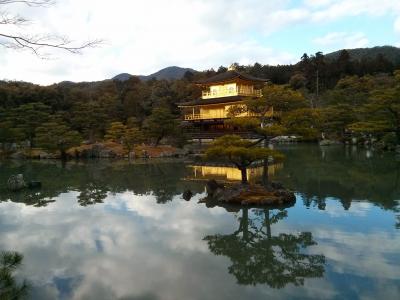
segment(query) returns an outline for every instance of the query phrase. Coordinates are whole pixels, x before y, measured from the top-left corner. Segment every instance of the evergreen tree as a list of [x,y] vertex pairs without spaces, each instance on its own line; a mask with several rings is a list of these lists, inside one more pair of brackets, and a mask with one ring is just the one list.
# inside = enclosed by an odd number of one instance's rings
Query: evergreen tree
[[37,128],[49,120],[51,115],[51,111],[50,107],[40,102],[36,103],[23,104],[16,108],[11,111],[11,116],[14,123],[14,128],[18,129],[24,136],[24,138],[30,141],[31,145],[33,145],[36,131]]
[[170,112],[168,108],[164,107],[158,107],[153,110],[151,115],[146,119],[144,125],[145,133],[146,137],[148,137],[154,140],[156,147],[164,137],[172,137],[177,134],[177,130],[179,125],[179,122],[174,115]]
[[136,127],[132,127],[134,128],[127,128],[125,131],[123,138],[123,144],[125,148],[126,148],[128,152],[132,152],[131,151],[135,145],[142,143],[144,140],[144,136],[142,132]]
[[360,109],[361,114],[358,122],[353,123],[348,127],[353,131],[357,132],[377,135],[378,137],[385,133],[394,133],[396,136],[397,144],[400,145],[400,71],[395,71],[395,77],[396,81],[393,87],[389,88],[384,88],[380,87],[372,92],[368,102],[363,105]]
[[88,138],[90,142],[94,142],[97,138],[101,138],[104,134],[106,124],[108,124],[109,117],[106,109],[101,103],[92,101],[90,102],[77,103],[72,109],[71,114],[71,126],[83,134]]
[[59,151],[63,160],[67,159],[66,151],[70,148],[79,145],[81,141],[81,137],[79,133],[71,129],[66,123],[59,119],[54,118],[38,127],[35,132],[36,136],[35,140],[37,145],[38,146],[48,150],[55,151]]
[[21,299],[25,299],[29,291],[29,287],[28,283],[24,280],[20,285],[17,281],[14,274],[17,269],[22,265],[23,255],[17,252],[5,251],[1,251],[0,254],[0,299],[10,300],[13,299],[17,300]]
[[125,125],[121,122],[115,122],[111,123],[110,127],[107,131],[105,138],[107,140],[113,141],[118,143],[122,143],[124,137],[127,129],[126,125]]
[[251,164],[257,161],[267,160],[272,157],[275,160],[279,160],[283,159],[283,155],[277,151],[266,148],[253,147],[253,143],[251,141],[242,139],[240,136],[234,135],[226,135],[215,140],[206,151],[206,157],[211,160],[215,159],[219,160],[224,159],[233,164],[241,171],[242,181],[243,184],[247,184],[247,168],[251,166]]

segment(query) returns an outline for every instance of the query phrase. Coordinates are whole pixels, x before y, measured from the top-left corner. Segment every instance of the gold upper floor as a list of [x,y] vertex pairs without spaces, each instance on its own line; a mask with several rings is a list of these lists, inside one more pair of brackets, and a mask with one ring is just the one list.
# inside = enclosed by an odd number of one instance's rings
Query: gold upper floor
[[248,85],[236,83],[226,83],[228,84],[212,85],[207,88],[207,90],[202,90],[202,99],[209,99],[227,97],[235,96],[256,97],[262,97],[262,89],[257,89],[252,85]]

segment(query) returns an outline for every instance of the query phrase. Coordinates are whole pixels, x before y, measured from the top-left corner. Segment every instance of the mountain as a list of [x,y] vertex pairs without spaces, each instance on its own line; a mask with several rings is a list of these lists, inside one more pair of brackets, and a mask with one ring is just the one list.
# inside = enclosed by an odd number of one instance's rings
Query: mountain
[[175,66],[171,66],[163,69],[157,72],[147,76],[139,76],[140,79],[144,81],[154,78],[158,80],[174,80],[183,78],[183,77],[187,71],[189,71],[194,73],[198,71],[196,71],[190,68],[183,68]]
[[128,73],[122,73],[120,74],[119,74],[113,77],[112,80],[125,81],[131,78],[132,77],[134,76]]
[[[391,62],[396,65],[400,64],[400,48],[395,47],[391,46],[379,46],[371,48],[366,48],[346,49],[348,52],[352,60],[372,59],[376,58],[376,56],[380,54],[382,55]],[[336,59],[339,57],[341,50],[324,55],[327,59]]]
[[[141,75],[137,76],[143,81],[146,81],[154,78],[158,80],[174,80],[183,78],[183,77],[187,71],[189,71],[194,73],[198,71],[196,71],[190,68],[183,68],[175,66],[171,66],[163,69],[155,73],[145,76],[147,75]],[[120,74],[115,76],[111,79],[114,80],[125,81],[133,76],[135,76],[128,73],[122,73]]]

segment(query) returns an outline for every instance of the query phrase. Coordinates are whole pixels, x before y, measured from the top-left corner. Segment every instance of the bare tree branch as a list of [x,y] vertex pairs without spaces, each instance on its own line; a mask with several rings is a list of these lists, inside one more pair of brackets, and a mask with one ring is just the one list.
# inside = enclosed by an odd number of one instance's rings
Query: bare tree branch
[[[75,54],[79,54],[83,49],[96,47],[101,45],[103,41],[99,39],[90,40],[76,45],[71,40],[64,36],[39,34],[33,35],[25,34],[0,32],[0,45],[11,49],[22,50],[26,49],[31,51],[38,56],[44,58],[48,54],[43,54],[41,50],[45,48],[65,50],[66,51]],[[10,15],[9,13],[0,11],[0,25],[5,25],[17,27],[31,23],[28,20],[18,15]],[[20,3],[33,7],[39,7],[48,6],[54,4],[54,0],[0,0],[0,5],[6,5]]]
[[72,41],[71,41],[64,37],[54,36],[31,36],[29,37],[10,35],[0,33],[0,37],[8,39],[7,43],[0,40],[0,44],[8,48],[15,49],[28,49],[32,51],[35,55],[42,56],[40,50],[45,47],[48,48],[52,48],[64,50],[74,54],[80,54],[82,49],[88,48],[92,48],[100,45],[104,41],[100,40],[93,40],[87,41],[77,46],[72,45]]
[[9,25],[18,26],[25,25],[30,22],[29,21],[29,20],[17,15],[15,16],[9,14],[9,13],[0,11],[0,25]]
[[4,5],[11,4],[20,3],[25,4],[29,6],[46,6],[54,4],[56,2],[53,0],[0,0],[0,5]]

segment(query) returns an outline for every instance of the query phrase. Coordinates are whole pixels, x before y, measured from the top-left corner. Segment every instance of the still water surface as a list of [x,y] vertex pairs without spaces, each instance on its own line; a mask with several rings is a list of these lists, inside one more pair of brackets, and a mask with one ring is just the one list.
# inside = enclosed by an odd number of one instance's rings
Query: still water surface
[[[283,147],[287,159],[282,165],[271,167],[269,177],[282,182],[296,192],[297,201],[294,206],[283,209],[272,209],[207,207],[196,202],[204,196],[204,179],[212,177],[234,180],[236,175],[230,170],[215,170],[181,162],[154,162],[130,164],[126,162],[72,162],[64,166],[57,162],[0,162],[0,249],[18,251],[24,255],[24,261],[16,276],[30,281],[29,299],[140,299],[145,300],[168,299],[371,299],[400,299],[400,160],[393,154],[380,154],[350,147],[321,148],[309,145]],[[5,183],[9,175],[23,172],[26,178],[43,181],[43,188],[39,191],[29,191],[17,194],[5,192]],[[188,202],[182,199],[183,190],[190,188],[195,196]]]

